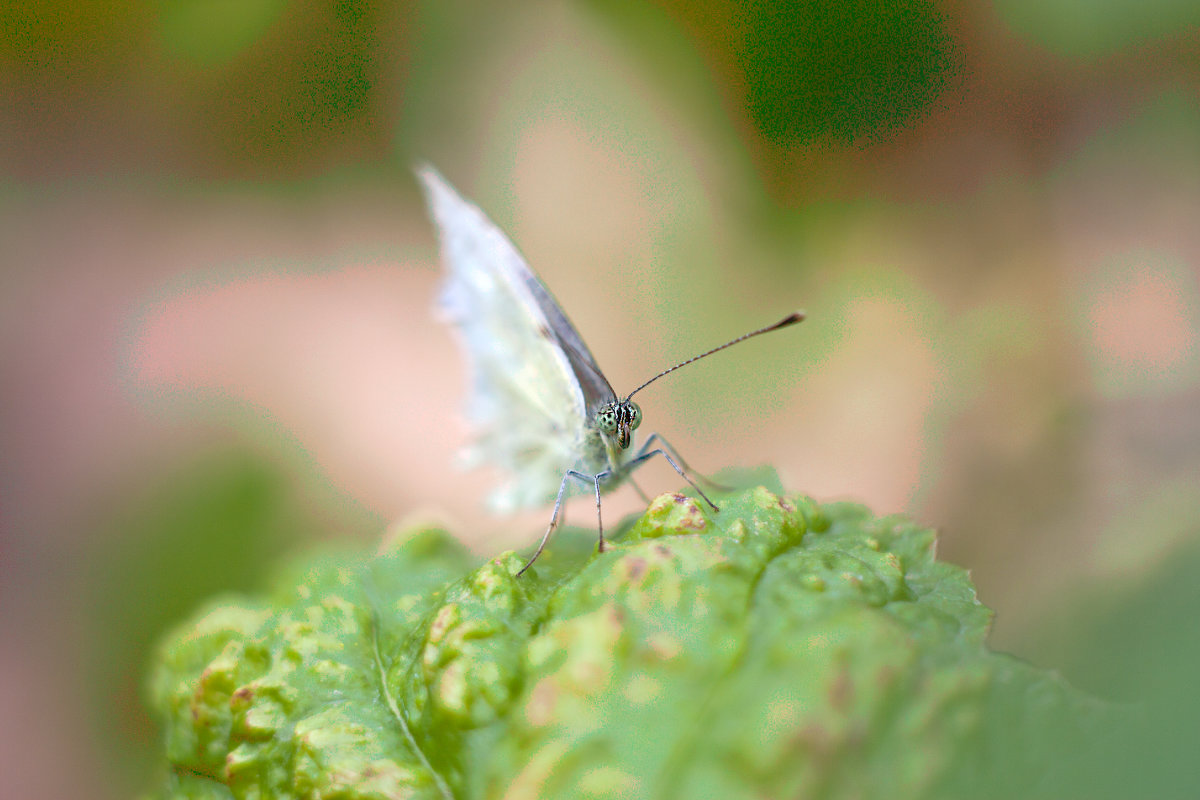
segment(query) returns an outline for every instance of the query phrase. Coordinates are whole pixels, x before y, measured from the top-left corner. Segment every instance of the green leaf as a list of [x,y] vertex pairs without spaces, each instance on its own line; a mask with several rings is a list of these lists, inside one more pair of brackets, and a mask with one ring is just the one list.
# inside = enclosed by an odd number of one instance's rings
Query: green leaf
[[[1007,797],[1031,790],[1104,708],[1051,675],[985,649],[990,614],[976,599],[966,571],[934,559],[934,533],[899,517],[878,518],[856,504],[821,505],[758,487],[718,495],[719,513],[685,495],[662,495],[607,552],[587,554],[566,535],[522,579],[514,577],[524,560],[510,551],[478,567],[441,531],[419,531],[388,553],[335,562],[322,558],[288,574],[270,600],[218,599],[162,644],[151,687],[151,703],[164,728],[168,776],[160,796],[264,798],[705,797]],[[552,558],[561,543],[571,558]]]
[[205,67],[224,67],[264,37],[281,16],[287,7],[285,0],[172,0],[162,4],[160,10],[160,35],[167,51],[181,58]]

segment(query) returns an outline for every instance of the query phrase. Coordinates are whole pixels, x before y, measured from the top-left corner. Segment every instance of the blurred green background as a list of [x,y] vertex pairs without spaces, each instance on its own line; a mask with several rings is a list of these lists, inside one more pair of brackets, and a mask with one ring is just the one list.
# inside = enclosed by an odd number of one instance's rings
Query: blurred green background
[[[546,514],[493,520],[479,506],[490,477],[455,470],[463,371],[451,336],[431,318],[438,254],[409,167],[428,158],[511,234],[566,307],[618,389],[635,385],[665,365],[803,306],[808,322],[671,376],[641,400],[651,429],[663,432],[698,469],[773,463],[792,489],[906,512],[943,530],[941,556],[971,569],[984,602],[999,612],[992,642],[1104,696],[1145,703],[1153,723],[1092,779],[1113,796],[1196,796],[1200,778],[1190,765],[1200,707],[1189,677],[1200,654],[1200,347],[1200,5],[1181,0],[967,4],[914,2],[399,3],[341,0],[51,0],[0,5],[0,717],[0,773],[14,797],[128,797],[145,784],[157,743],[138,697],[152,642],[211,593],[255,587],[274,562],[312,543],[369,547],[402,519],[446,518],[480,554],[533,543]],[[675,488],[677,477],[658,464],[640,482],[653,494]],[[610,516],[638,507],[624,490],[605,503]]]

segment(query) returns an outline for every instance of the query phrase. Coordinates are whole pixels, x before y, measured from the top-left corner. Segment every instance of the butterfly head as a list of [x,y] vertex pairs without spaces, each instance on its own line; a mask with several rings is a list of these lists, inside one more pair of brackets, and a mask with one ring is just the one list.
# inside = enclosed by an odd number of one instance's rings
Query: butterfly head
[[632,440],[632,432],[641,424],[642,414],[640,407],[635,403],[627,399],[610,402],[598,409],[595,415],[595,425],[608,441],[615,440],[622,450],[628,448]]

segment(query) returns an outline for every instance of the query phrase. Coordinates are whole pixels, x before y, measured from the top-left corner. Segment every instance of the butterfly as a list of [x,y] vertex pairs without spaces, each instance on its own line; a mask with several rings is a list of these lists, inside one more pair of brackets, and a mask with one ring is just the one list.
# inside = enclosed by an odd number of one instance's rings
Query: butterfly
[[490,504],[499,511],[554,504],[550,521],[535,552],[516,575],[522,575],[540,556],[557,525],[568,484],[574,480],[593,489],[596,501],[600,552],[605,550],[600,494],[617,486],[636,468],[655,456],[662,456],[714,511],[720,510],[688,474],[686,464],[658,433],[650,434],[640,448],[633,449],[633,433],[642,423],[642,410],[630,398],[660,377],[744,340],[801,322],[805,314],[796,312],[771,325],[743,335],[660,372],[622,398],[617,395],[574,325],[507,236],[476,206],[462,197],[433,167],[423,163],[415,168],[438,232],[446,272],[439,299],[440,311],[458,330],[468,360],[471,379],[467,415],[477,429],[474,444],[465,451],[469,462],[492,462],[504,475],[503,482],[491,493]]

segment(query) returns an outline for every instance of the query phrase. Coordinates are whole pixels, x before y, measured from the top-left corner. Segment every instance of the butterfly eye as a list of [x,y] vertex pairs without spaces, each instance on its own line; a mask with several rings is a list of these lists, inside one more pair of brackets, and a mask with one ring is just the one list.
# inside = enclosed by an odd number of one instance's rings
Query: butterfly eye
[[596,424],[599,430],[607,434],[612,434],[616,432],[618,426],[615,408],[610,404],[597,411],[596,416]]
[[630,411],[629,422],[630,429],[637,429],[641,423],[642,419],[642,413],[640,408],[636,403],[629,402],[628,405]]

